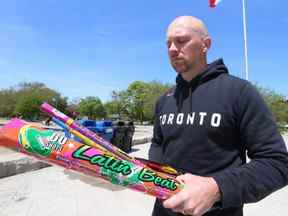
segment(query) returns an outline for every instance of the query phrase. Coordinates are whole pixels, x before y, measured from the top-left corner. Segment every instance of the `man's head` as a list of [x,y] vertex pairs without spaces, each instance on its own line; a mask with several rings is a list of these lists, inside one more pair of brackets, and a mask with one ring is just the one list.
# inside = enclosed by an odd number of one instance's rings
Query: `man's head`
[[207,56],[207,52],[211,45],[211,40],[209,36],[208,37],[208,32],[203,22],[195,17],[189,16],[180,16],[173,20],[173,21],[169,26],[167,30],[167,40],[168,52],[171,64],[175,71],[179,73],[186,80],[191,80],[200,72],[206,67],[207,63],[206,56]]

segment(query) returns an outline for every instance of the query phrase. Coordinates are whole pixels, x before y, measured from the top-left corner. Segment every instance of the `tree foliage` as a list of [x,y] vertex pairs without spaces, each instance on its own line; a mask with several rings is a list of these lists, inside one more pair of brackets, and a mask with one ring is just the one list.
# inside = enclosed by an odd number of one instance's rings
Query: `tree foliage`
[[105,103],[105,108],[107,112],[108,116],[116,116],[116,117],[121,119],[126,117],[129,116],[129,108],[127,91],[126,90],[122,91],[112,91],[111,97],[113,99]]
[[162,95],[170,89],[172,88],[172,85],[170,84],[162,84],[161,82],[153,81],[151,82],[149,82],[149,91],[144,104],[144,112],[145,120],[148,121],[152,121],[154,116],[155,106],[156,102],[161,95]]
[[171,85],[163,84],[159,82],[154,81],[150,82],[136,81],[129,85],[127,89],[119,92],[114,91],[112,94],[112,100],[106,103],[107,110],[109,114],[116,114],[123,118],[127,118],[140,121],[140,122],[147,121],[152,121],[154,113],[154,109],[156,101],[161,95],[171,87]]
[[5,89],[0,91],[0,116],[3,117],[11,117],[13,114],[15,108],[16,100],[17,102],[16,95],[16,91],[12,88],[8,89]]
[[[101,119],[107,117],[116,116],[121,119],[126,119],[140,121],[140,122],[153,120],[154,110],[155,104],[158,98],[165,92],[172,87],[172,85],[154,81],[150,82],[136,81],[130,84],[127,89],[120,91],[113,91],[111,95],[111,100],[107,102],[103,105],[100,99],[95,96],[91,96],[75,101],[68,106],[66,97],[64,97],[56,91],[47,87],[45,84],[37,82],[21,83],[16,86],[6,89],[2,89],[0,92],[0,117],[20,116],[25,119],[31,120],[42,119],[45,115],[39,110],[40,104],[46,101],[62,111],[68,113],[80,114],[80,116],[86,116],[92,119]],[[272,90],[257,86],[258,90],[262,95],[274,117],[277,123],[280,127],[288,124],[288,103],[284,96],[279,94]]]
[[34,120],[39,119],[41,112],[39,108],[43,101],[43,99],[39,93],[35,92],[31,92],[30,94],[25,95],[25,96],[20,98],[17,101],[14,112],[14,115],[18,116],[24,119],[30,120]]
[[263,97],[269,108],[272,114],[280,129],[282,130],[284,129],[283,126],[288,124],[288,103],[286,99],[283,95],[279,94],[272,90],[266,88],[260,87],[262,86],[257,86],[258,89],[260,93]]
[[101,101],[98,97],[94,97],[90,96],[83,99],[82,98],[80,102],[78,105],[78,110],[81,116],[86,116],[90,119],[101,119],[105,117],[106,117],[106,112],[104,107]]
[[61,96],[58,92],[47,87],[45,84],[37,82],[25,83],[25,82],[17,85],[17,86],[6,89],[0,91],[0,116],[5,117],[18,116],[28,120],[34,120],[42,118],[45,116],[40,110],[40,105],[45,101],[55,106],[59,109],[63,111],[66,109],[67,103],[67,98]]

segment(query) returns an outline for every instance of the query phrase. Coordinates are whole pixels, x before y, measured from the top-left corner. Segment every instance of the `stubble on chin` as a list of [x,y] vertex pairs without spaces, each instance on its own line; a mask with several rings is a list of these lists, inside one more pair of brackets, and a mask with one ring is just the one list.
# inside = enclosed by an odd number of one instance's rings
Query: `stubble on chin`
[[177,73],[180,74],[184,73],[188,71],[188,69],[187,65],[177,65],[179,66],[175,65],[172,65],[172,66]]

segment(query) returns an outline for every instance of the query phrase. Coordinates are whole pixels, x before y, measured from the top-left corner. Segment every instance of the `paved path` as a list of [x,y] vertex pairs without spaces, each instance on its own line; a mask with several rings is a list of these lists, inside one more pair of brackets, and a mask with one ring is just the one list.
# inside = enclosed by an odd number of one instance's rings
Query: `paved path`
[[[288,186],[287,186],[282,189],[274,193],[257,203],[253,204],[249,204],[245,206],[244,210],[245,216],[257,216],[255,215],[264,216],[287,216],[288,214]],[[285,139],[287,150],[288,148],[288,134],[284,134],[286,135],[283,135],[284,141]]]
[[[96,178],[92,178],[82,175],[57,167],[51,167],[32,172],[29,172],[6,178],[0,179],[0,216],[86,216],[112,215],[125,216],[146,216],[151,214],[154,198],[122,187],[112,185]],[[147,155],[149,144],[135,146],[132,155],[139,156]]]
[[288,186],[286,186],[286,187],[274,193],[257,203],[253,204],[249,204],[245,206],[244,211],[244,215],[247,216],[287,216],[288,214]]

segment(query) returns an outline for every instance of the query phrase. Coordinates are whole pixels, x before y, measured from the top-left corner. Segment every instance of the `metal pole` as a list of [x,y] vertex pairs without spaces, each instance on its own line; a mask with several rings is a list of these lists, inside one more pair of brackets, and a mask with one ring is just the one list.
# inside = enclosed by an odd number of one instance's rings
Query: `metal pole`
[[245,70],[245,79],[247,80],[249,79],[248,64],[248,59],[247,42],[247,37],[246,20],[246,5],[245,0],[242,0],[243,17],[243,25],[244,41],[244,54]]

